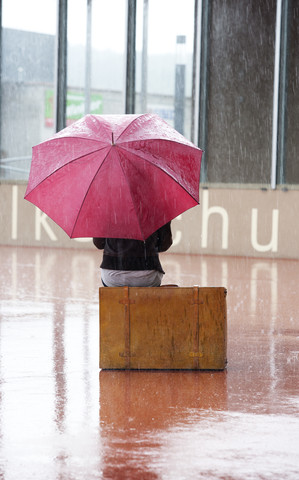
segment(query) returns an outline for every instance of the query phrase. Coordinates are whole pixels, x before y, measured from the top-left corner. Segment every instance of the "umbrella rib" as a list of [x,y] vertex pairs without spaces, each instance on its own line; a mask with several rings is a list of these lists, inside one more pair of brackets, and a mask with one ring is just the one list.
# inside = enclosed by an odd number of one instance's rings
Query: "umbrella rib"
[[[118,142],[127,130],[141,117],[146,117],[150,118],[153,117],[153,114],[147,113],[145,114],[141,114],[139,115],[130,122],[122,131],[116,141],[117,142]],[[153,141],[158,140],[167,141],[175,143],[179,143],[175,140],[171,140],[170,138],[161,138],[157,132],[157,136],[158,137],[150,139]],[[193,145],[184,144],[192,148],[197,148],[196,146],[192,144]],[[134,142],[134,140],[128,140],[122,143]],[[187,140],[182,134],[182,139]],[[147,142],[151,140],[147,139],[146,139]]]
[[101,164],[94,175],[92,180],[90,182],[88,188],[85,193],[83,201],[81,203],[77,216],[72,229],[71,233],[70,238],[72,238],[73,233],[77,224],[78,219],[84,203],[88,194],[89,191],[95,179],[106,160],[110,152],[111,148],[110,148],[103,160]]
[[128,190],[129,190],[132,202],[138,223],[139,225],[140,231],[144,238],[142,227],[141,229],[141,227],[139,219],[135,205],[131,192],[128,180],[127,181],[127,177],[123,168],[121,160],[118,151],[117,154],[119,159],[119,163],[123,173],[125,179],[128,186]]
[[133,120],[123,129],[121,133],[117,139],[117,141],[121,138],[128,128],[130,128],[132,125],[133,124],[141,117],[146,115],[150,115],[148,114],[141,114],[139,115]]
[[79,160],[84,158],[91,154],[95,153],[105,148],[107,148],[107,146],[104,147],[100,148],[99,148],[91,152],[89,152],[84,155],[79,156],[63,165],[59,167],[55,170],[50,173],[39,182],[29,193],[33,192],[34,190],[52,175],[67,166]]
[[[90,138],[78,135],[63,135],[65,136],[61,136],[53,137],[40,144],[36,145],[36,147],[44,143],[49,143],[55,141],[62,141],[60,140],[65,139],[78,140],[76,139],[87,141],[91,141],[100,143],[99,140],[98,140],[94,138]],[[108,145],[108,141],[107,139],[107,143]]]
[[[174,180],[182,189],[186,191],[186,193],[192,197],[196,202],[198,202],[196,198],[183,186],[178,182],[178,180],[169,173],[167,172],[162,168],[158,165],[154,164],[147,159],[143,157],[142,158],[143,160],[159,169]],[[118,145],[118,148],[120,148],[134,156],[138,158],[136,159],[139,159],[138,155],[132,151],[127,149],[128,148],[123,147],[123,143],[122,146]],[[173,141],[172,141],[174,143],[178,143]],[[165,139],[165,141],[169,141],[167,140]],[[194,147],[189,147],[192,148]]]

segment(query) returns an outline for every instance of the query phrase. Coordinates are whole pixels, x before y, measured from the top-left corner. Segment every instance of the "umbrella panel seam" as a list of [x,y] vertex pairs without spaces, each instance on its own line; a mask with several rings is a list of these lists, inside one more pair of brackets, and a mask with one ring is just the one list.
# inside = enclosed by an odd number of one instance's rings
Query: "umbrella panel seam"
[[133,144],[135,143],[144,142],[149,143],[158,141],[161,142],[166,142],[173,143],[179,145],[183,145],[185,149],[186,148],[190,148],[192,150],[198,150],[199,152],[203,152],[203,150],[195,145],[189,143],[183,143],[177,140],[173,139],[165,138],[161,138],[161,137],[157,135],[157,137],[151,138],[147,138],[135,140],[126,140],[122,142],[115,144],[118,146],[125,146],[125,144],[129,144],[129,143]]
[[[164,173],[169,177],[176,183],[177,183],[179,187],[180,187],[191,197],[199,204],[198,200],[194,197],[194,195],[189,192],[188,191],[185,187],[181,185],[177,179],[173,177],[170,173],[167,172],[162,168],[160,166],[153,163],[149,160],[145,158],[142,157],[142,159],[151,165],[157,168]],[[118,145],[118,147],[129,153],[134,156],[138,159],[140,158],[137,154],[123,147]]]
[[[84,140],[87,141],[91,141],[101,143],[99,142],[104,143],[103,140],[99,140],[95,138],[86,137],[77,135],[60,135],[62,136],[57,135],[57,137],[53,137],[47,140],[46,141],[36,145],[32,148],[35,148],[41,145],[45,145],[47,143],[51,143],[55,141],[60,141],[63,139],[67,139],[76,140],[78,139],[82,141]],[[108,140],[104,142],[108,144],[109,144]],[[108,145],[106,145],[102,148],[104,148]]]
[[139,226],[140,231],[145,242],[145,240],[146,240],[142,229],[140,223],[136,208],[135,203],[132,196],[130,186],[122,164],[121,159],[117,150],[116,148],[116,150],[120,166],[122,170],[123,174],[123,175],[128,186],[128,190],[129,190],[132,202],[136,216]]
[[76,227],[80,213],[89,191],[95,179],[103,165],[107,160],[107,158],[110,152],[111,148],[110,148],[106,155],[101,164],[94,175],[92,180],[90,182],[87,190],[84,196],[84,197],[83,201],[82,201],[72,229],[71,233],[70,238],[73,238],[73,233]]
[[130,127],[141,117],[144,116],[150,116],[150,114],[141,114],[139,115],[130,122],[124,129],[119,136],[116,141],[118,141],[121,137],[127,130]]
[[[59,167],[55,170],[50,173],[45,177],[36,185],[29,191],[31,192],[26,193],[25,197],[31,193],[50,177],[69,165],[77,161],[81,160],[89,155],[93,154],[105,148],[107,148],[107,146],[100,148],[75,158],[76,159],[71,160],[65,164]],[[105,158],[102,163],[105,161],[106,157]],[[99,169],[101,167],[100,165]],[[108,155],[109,151],[107,154]]]

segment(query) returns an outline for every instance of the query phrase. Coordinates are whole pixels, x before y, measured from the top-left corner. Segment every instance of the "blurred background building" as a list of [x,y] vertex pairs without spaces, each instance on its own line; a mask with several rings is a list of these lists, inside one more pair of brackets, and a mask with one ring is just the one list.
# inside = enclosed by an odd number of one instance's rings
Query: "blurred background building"
[[178,222],[177,251],[299,258],[298,194],[299,176],[299,6],[296,0],[150,0],[26,0],[2,0],[0,45],[1,59],[0,107],[1,113],[0,144],[0,175],[2,244],[63,244],[67,241],[54,232],[55,227],[44,218],[32,218],[33,207],[24,206],[23,196],[29,173],[32,147],[88,112],[102,114],[155,112],[204,150],[201,178],[201,208]]

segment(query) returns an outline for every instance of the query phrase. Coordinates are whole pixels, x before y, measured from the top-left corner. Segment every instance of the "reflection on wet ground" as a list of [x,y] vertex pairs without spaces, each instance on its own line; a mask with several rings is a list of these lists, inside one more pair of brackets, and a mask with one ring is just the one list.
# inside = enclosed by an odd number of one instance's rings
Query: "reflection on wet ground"
[[225,286],[228,290],[228,368],[223,372],[149,371],[98,371],[98,319],[99,253],[95,251],[1,247],[0,362],[0,480],[54,479],[65,480],[88,479],[202,479],[299,479],[299,303],[297,283],[299,262],[293,261],[163,254],[162,260],[166,273],[164,283],[177,283],[182,286]]

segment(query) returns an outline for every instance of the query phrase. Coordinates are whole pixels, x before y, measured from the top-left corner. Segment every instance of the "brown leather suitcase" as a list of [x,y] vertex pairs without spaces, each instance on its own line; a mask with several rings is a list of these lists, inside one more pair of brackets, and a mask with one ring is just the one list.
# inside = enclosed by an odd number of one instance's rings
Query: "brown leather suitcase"
[[201,370],[223,370],[226,365],[227,335],[226,302],[226,289],[222,287],[165,287],[136,287],[100,288],[100,368],[105,369],[178,369]]

